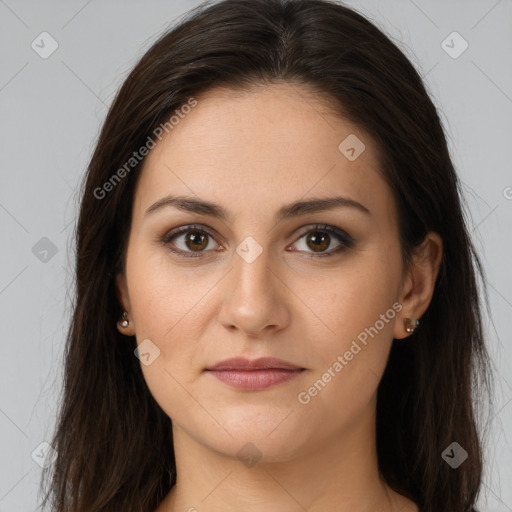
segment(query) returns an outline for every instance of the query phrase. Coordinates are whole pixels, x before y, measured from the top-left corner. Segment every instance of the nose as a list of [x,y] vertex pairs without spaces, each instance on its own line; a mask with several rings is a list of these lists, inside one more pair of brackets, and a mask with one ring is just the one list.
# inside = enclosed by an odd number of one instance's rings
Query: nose
[[271,332],[278,331],[286,327],[290,318],[290,312],[288,307],[289,291],[278,272],[277,265],[273,264],[269,249],[258,249],[255,255],[255,247],[249,245],[249,258],[244,252],[241,246],[234,256],[232,269],[226,277],[225,286],[223,291],[224,297],[219,315],[219,320],[223,326],[232,331],[238,330],[250,337],[261,337],[266,336]]

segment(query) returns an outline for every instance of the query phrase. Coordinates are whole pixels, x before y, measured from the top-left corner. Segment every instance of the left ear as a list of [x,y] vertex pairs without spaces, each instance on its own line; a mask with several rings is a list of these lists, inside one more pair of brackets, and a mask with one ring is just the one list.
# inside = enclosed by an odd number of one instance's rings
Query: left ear
[[442,238],[435,232],[429,232],[421,244],[414,249],[411,265],[404,280],[399,300],[402,307],[394,327],[394,338],[400,339],[409,336],[410,333],[406,332],[403,320],[408,318],[419,320],[426,310],[431,301],[442,258],[443,248]]

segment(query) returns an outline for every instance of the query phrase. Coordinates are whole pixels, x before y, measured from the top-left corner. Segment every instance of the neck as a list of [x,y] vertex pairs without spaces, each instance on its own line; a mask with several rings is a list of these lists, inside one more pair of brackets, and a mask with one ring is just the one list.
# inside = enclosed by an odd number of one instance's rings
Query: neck
[[253,512],[294,512],[302,510],[310,512],[323,512],[327,507],[338,512],[417,512],[416,506],[409,500],[391,490],[379,475],[375,439],[375,407],[367,409],[353,425],[331,439],[320,439],[286,460],[272,461],[263,457],[250,468],[236,458],[215,451],[187,435],[183,430],[173,424],[173,429],[177,474],[177,482],[156,512],[175,512],[179,511],[206,512],[222,510],[226,512],[245,510]]

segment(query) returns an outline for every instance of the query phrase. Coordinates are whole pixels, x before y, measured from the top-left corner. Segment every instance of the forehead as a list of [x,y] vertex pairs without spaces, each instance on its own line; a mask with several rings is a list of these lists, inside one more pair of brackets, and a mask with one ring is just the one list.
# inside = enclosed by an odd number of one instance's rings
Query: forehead
[[[378,149],[372,139],[358,126],[339,116],[326,98],[298,84],[281,83],[257,87],[246,91],[218,88],[196,97],[197,103],[156,145],[146,157],[136,191],[136,208],[144,209],[167,194],[182,194],[199,196],[223,204],[236,213],[251,215],[261,214],[263,207],[271,213],[279,209],[282,204],[310,196],[321,197],[343,195],[386,212],[390,211],[392,199],[391,192],[379,172]],[[358,153],[350,152],[345,152],[353,146]]]

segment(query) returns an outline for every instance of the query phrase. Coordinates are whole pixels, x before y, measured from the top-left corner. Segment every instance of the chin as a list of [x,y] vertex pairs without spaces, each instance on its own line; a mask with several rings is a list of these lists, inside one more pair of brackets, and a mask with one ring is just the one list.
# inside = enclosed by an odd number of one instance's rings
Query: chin
[[[206,440],[206,444],[213,444],[216,450],[221,451],[224,455],[233,456],[239,458],[244,456],[261,458],[261,462],[281,462],[289,460],[298,452],[309,443],[310,437],[303,421],[296,412],[288,408],[271,407],[244,406],[227,413],[224,408],[224,414],[215,417],[219,423],[234,437],[230,437],[220,429],[216,429],[216,442]],[[212,434],[211,430],[203,435]],[[314,433],[320,429],[311,429]]]
[[211,438],[205,441],[211,449],[226,457],[230,457],[241,462],[244,465],[249,468],[257,464],[260,466],[267,464],[286,462],[294,459],[301,450],[301,446],[297,445],[297,441],[288,436],[271,438],[265,437],[256,440],[251,430],[237,433],[240,437],[228,440],[225,438],[220,442],[212,445]]

